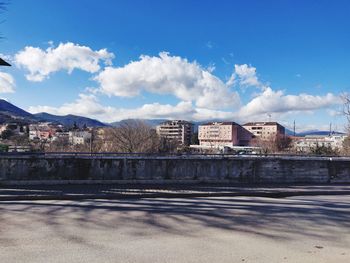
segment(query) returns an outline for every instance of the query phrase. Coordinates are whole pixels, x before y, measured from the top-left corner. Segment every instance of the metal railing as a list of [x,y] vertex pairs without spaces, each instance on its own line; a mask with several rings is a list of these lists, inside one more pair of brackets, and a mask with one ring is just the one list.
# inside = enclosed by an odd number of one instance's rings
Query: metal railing
[[350,156],[325,155],[305,154],[277,153],[279,154],[247,153],[183,153],[145,153],[139,152],[135,153],[117,152],[0,152],[0,156],[22,156],[45,157],[91,157],[98,158],[109,157],[107,158],[116,157],[187,157],[191,158],[198,157],[229,158],[246,157],[275,158],[279,157],[302,158],[330,158],[349,159]]

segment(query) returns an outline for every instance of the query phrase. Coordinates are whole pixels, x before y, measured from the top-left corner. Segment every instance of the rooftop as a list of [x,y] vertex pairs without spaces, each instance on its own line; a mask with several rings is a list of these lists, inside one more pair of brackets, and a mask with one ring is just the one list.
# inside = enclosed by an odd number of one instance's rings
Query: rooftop
[[242,125],[245,126],[257,126],[272,125],[280,125],[279,123],[275,122],[249,122]]
[[202,124],[199,126],[204,126],[219,125],[240,125],[235,122],[209,122],[207,123]]

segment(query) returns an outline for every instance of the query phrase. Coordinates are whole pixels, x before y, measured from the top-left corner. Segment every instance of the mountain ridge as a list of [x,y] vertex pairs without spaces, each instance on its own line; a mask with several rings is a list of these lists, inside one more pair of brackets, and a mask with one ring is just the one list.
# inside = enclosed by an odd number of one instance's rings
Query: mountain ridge
[[73,126],[75,122],[79,126],[83,126],[84,124],[89,127],[104,127],[108,125],[97,120],[85,117],[70,114],[62,116],[50,114],[45,112],[34,114],[32,114],[18,107],[4,99],[0,99],[0,124],[5,123],[14,122],[18,122],[22,124],[27,124],[36,123],[41,121],[52,122],[66,126]]

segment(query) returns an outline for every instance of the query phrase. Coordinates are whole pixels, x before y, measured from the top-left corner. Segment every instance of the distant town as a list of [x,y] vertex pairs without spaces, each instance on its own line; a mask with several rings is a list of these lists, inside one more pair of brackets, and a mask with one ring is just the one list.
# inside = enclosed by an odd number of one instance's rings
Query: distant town
[[140,153],[213,153],[254,154],[280,153],[326,155],[346,155],[349,150],[349,139],[346,134],[330,130],[325,134],[313,134],[302,136],[286,134],[286,129],[280,123],[271,121],[249,122],[242,125],[232,121],[220,121],[197,124],[184,120],[164,120],[153,126],[142,120],[125,120],[118,123],[113,126],[104,124],[95,120],[78,116],[62,117],[44,113],[36,115],[30,114],[6,101],[2,100],[0,104],[0,114],[1,118],[0,131],[0,152],[111,152]]

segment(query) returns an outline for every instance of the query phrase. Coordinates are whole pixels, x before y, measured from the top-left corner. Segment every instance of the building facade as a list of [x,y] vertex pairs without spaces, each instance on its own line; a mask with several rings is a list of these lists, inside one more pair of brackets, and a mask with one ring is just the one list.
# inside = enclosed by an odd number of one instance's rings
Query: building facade
[[90,142],[92,136],[90,132],[86,131],[69,131],[69,143],[74,144],[72,145],[84,144]]
[[330,148],[333,150],[341,150],[343,146],[344,141],[347,136],[338,134],[336,135],[323,136],[317,135],[307,135],[304,137],[295,138],[293,143],[294,149],[298,152],[304,153],[308,153],[317,148],[318,147],[325,147]]
[[173,120],[171,121],[167,121],[162,123],[156,127],[157,134],[162,138],[164,138],[175,142],[182,145],[190,145],[191,141],[192,133],[193,135],[194,126],[193,124],[187,121],[181,120]]
[[275,137],[280,135],[283,136],[285,135],[285,129],[283,126],[276,122],[250,122],[243,125],[244,128],[254,135],[255,138],[258,138],[262,140],[268,140]]
[[252,134],[240,125],[234,122],[211,122],[199,126],[198,131],[198,136],[199,142],[201,146],[206,146],[215,148],[222,147],[245,146],[249,145],[249,143],[252,138]]

